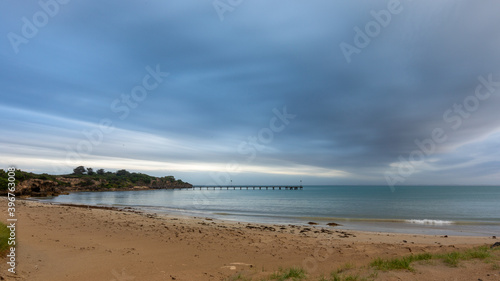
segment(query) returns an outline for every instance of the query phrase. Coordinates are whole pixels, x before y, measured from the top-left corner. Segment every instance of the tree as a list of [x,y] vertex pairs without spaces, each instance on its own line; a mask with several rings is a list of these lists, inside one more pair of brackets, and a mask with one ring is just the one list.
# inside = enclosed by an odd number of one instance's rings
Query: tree
[[117,176],[126,176],[130,174],[130,172],[129,172],[124,169],[120,170],[119,169],[116,173]]
[[8,173],[6,172],[2,169],[0,169],[0,190],[7,190],[8,186]]
[[94,175],[95,174],[92,168],[87,168],[87,174],[90,175]]
[[98,175],[104,175],[105,174],[105,170],[103,169],[98,169],[97,172]]
[[72,174],[78,175],[82,175],[86,172],[86,168],[85,170],[84,166],[80,166],[76,167],[74,170],[73,168],[74,173]]

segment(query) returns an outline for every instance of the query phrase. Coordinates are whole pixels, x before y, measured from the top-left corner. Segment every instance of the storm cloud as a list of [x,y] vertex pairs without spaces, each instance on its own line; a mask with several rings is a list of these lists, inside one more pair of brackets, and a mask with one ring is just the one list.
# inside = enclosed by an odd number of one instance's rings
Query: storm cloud
[[[5,1],[1,3],[0,32],[0,90],[1,166],[15,165],[24,170],[52,173],[68,173],[77,165],[114,170],[123,168],[158,175],[171,174],[197,184],[224,184],[230,178],[236,183],[295,183],[302,179],[305,184],[387,184],[387,177],[398,177],[398,184],[497,184],[500,177],[499,147],[500,141],[499,107],[500,103],[500,3],[492,0],[479,3],[468,1],[289,1],[74,1],[43,0],[39,2]],[[341,46],[352,46],[348,53]]]

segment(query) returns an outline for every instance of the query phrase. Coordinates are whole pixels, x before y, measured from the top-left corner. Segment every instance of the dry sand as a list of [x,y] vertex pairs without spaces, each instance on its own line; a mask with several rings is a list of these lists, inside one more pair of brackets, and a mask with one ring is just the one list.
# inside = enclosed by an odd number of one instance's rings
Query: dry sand
[[[347,263],[355,265],[346,273],[377,280],[500,280],[500,264],[497,260],[492,263],[476,260],[464,261],[457,267],[449,267],[438,261],[416,263],[413,272],[405,270],[387,271],[376,271],[367,265],[376,257],[399,257],[412,254],[447,252],[482,245],[490,245],[499,240],[489,237],[453,237],[344,231],[334,227],[326,228],[284,225],[265,225],[217,221],[208,219],[146,214],[131,210],[100,209],[84,207],[53,205],[38,202],[17,200],[17,273],[13,275],[7,272],[8,265],[4,261],[0,267],[0,280],[56,281],[61,280],[83,281],[92,280],[116,281],[195,280],[264,280],[281,267],[286,268],[296,266],[306,269],[310,280],[317,280]],[[6,222],[7,217],[5,211],[1,221]],[[8,205],[3,197],[0,204]],[[238,274],[246,278],[237,279]]]

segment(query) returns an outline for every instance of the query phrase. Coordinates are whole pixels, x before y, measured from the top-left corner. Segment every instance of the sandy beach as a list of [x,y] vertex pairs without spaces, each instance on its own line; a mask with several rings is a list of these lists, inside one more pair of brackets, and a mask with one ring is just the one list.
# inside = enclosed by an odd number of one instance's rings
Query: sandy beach
[[[16,275],[7,272],[8,265],[4,261],[0,267],[2,280],[76,280],[104,280],[108,281],[145,280],[268,280],[269,276],[281,268],[301,267],[307,271],[308,280],[320,280],[321,276],[329,276],[331,272],[343,268],[344,273],[373,280],[500,280],[500,263],[497,257],[494,261],[475,260],[461,261],[459,267],[451,267],[438,260],[412,263],[414,270],[376,270],[368,265],[375,258],[391,258],[423,253],[442,253],[468,249],[476,246],[491,245],[499,240],[491,237],[441,236],[346,231],[333,227],[254,224],[220,221],[199,217],[195,218],[141,213],[131,209],[124,210],[75,206],[54,205],[18,199],[16,208],[18,220],[17,226]],[[1,220],[6,223],[6,211]],[[2,204],[6,204],[6,199],[2,197]]]

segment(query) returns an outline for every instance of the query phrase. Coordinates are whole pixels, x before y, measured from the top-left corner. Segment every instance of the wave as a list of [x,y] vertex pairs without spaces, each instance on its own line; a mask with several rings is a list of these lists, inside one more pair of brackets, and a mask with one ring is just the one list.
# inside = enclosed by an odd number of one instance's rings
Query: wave
[[414,224],[433,225],[448,225],[455,224],[455,222],[453,221],[441,220],[423,219],[411,219],[409,220],[405,220],[405,222]]
[[387,218],[388,219],[380,218],[354,218],[332,217],[292,217],[304,221],[329,222],[346,222],[356,222],[365,223],[363,222],[372,223],[402,223],[420,225],[434,225],[436,226],[443,225],[500,225],[500,222],[483,220],[477,221],[460,221],[432,219],[409,219]]

